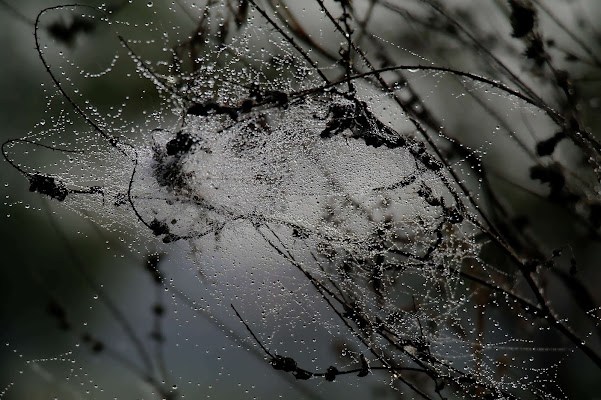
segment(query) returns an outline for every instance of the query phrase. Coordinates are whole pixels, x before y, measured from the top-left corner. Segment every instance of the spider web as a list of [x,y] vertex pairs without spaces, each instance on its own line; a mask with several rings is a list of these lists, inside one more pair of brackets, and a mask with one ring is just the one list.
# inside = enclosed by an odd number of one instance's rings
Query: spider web
[[[449,393],[473,392],[474,385],[502,397],[514,392],[540,394],[553,385],[555,366],[541,368],[531,355],[539,352],[534,341],[504,327],[503,309],[517,307],[512,297],[470,285],[461,272],[477,270],[484,278],[511,274],[484,261],[481,216],[443,166],[431,145],[425,146],[411,116],[394,104],[394,95],[406,90],[401,82],[392,93],[380,90],[371,77],[356,80],[351,91],[346,82],[327,86],[294,45],[269,25],[255,8],[239,26],[225,17],[230,11],[224,3],[205,9],[207,37],[193,73],[182,73],[187,63],[170,43],[182,41],[177,34],[160,36],[162,22],[149,23],[148,31],[158,38],[137,41],[129,23],[109,18],[111,35],[123,34],[122,48],[130,57],[113,56],[104,72],[88,73],[59,51],[66,87],[77,105],[84,98],[84,111],[102,132],[77,132],[65,139],[71,120],[63,110],[51,122],[51,127],[5,146],[11,158],[25,157],[25,162],[14,161],[33,184],[38,177],[55,177],[48,190],[36,190],[57,199],[65,187],[64,205],[116,232],[134,231],[137,236],[155,236],[161,249],[175,253],[178,262],[169,264],[162,283],[173,293],[172,304],[186,313],[198,309],[224,318],[223,329],[237,325],[238,342],[268,352],[262,356],[274,365],[275,355],[293,358],[302,368],[319,374],[332,364],[341,371],[361,366],[365,356],[379,376],[367,379],[396,387],[405,367],[416,382],[443,390],[445,378]],[[473,93],[509,116],[528,113],[529,121],[550,124],[546,117],[500,89],[440,72],[413,71],[407,80],[421,88],[424,102],[434,107],[449,100],[440,92],[449,85],[453,104],[440,113],[445,126],[461,125],[452,114],[469,104]],[[88,80],[112,79],[123,60],[136,65],[138,74],[127,74],[128,79],[150,81],[160,94],[160,106],[144,115],[143,122],[126,122],[127,105],[107,110],[90,102],[71,81],[74,71]],[[54,155],[51,163],[39,166],[21,147]],[[146,59],[146,48],[162,47],[171,61]],[[208,39],[226,28],[237,29],[236,40]],[[484,117],[477,123],[482,131],[493,132],[498,128],[493,118]],[[60,93],[49,97],[49,106],[65,104]],[[322,70],[340,78],[340,69],[333,63]],[[130,248],[145,248],[145,240],[133,237]],[[508,146],[512,138],[495,137],[495,146]],[[453,165],[467,170],[461,181],[471,180],[463,159]],[[229,310],[231,304],[247,325],[242,325]],[[330,344],[338,344],[336,354],[325,353]],[[557,365],[563,360],[565,349],[558,349]],[[126,137],[131,130],[141,131],[137,138]],[[477,198],[483,189],[473,184]],[[485,153],[488,142],[477,151]],[[416,58],[403,50],[403,57]],[[180,382],[188,374],[180,371]]]

